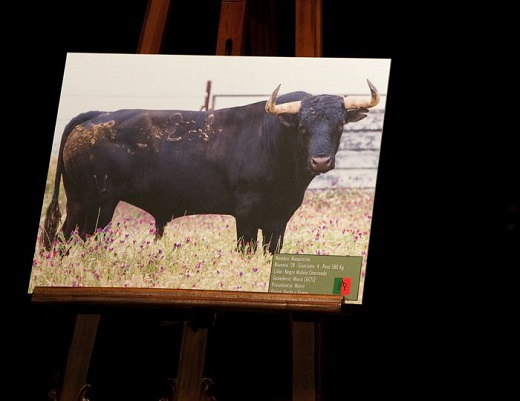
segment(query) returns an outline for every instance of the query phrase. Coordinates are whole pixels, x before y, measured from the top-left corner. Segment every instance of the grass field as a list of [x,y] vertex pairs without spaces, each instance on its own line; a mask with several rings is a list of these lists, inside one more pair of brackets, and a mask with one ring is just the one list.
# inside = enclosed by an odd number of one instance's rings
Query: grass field
[[[261,253],[243,255],[235,251],[236,238],[234,217],[215,215],[188,216],[173,220],[166,226],[164,238],[154,242],[154,219],[145,212],[125,203],[120,203],[110,226],[83,242],[74,236],[66,245],[60,245],[68,251],[66,256],[60,256],[61,249],[57,246],[49,252],[41,252],[37,244],[29,288],[29,293],[36,286],[105,287],[133,287],[222,290],[268,292],[272,256]],[[324,255],[350,255],[363,256],[361,284],[365,273],[374,196],[374,189],[336,189],[308,190],[303,203],[288,224],[282,253]],[[64,212],[64,198],[59,208]]]

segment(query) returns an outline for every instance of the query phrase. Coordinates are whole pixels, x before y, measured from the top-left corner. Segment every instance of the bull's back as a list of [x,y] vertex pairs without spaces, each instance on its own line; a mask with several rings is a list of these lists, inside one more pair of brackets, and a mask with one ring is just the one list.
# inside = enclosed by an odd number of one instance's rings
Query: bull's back
[[231,213],[231,196],[225,171],[213,158],[208,156],[216,138],[204,114],[138,110],[123,110],[112,113],[93,113],[91,118],[75,125],[68,137],[63,149],[64,181],[69,192],[75,192],[79,196],[88,196],[93,200],[124,200],[154,214],[166,211],[171,214],[188,213]]

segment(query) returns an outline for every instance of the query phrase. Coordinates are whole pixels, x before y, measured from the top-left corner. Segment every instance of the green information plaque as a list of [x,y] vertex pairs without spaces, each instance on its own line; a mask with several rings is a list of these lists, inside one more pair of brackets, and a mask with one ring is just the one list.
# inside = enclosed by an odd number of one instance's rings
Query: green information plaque
[[334,294],[343,295],[346,300],[357,301],[361,274],[362,256],[334,256],[291,254],[273,254],[269,288],[269,292],[284,293],[317,294]]

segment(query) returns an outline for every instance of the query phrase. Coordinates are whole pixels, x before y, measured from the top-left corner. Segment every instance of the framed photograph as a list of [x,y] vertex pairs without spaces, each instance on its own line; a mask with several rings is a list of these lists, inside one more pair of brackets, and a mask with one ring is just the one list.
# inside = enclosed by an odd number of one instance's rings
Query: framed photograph
[[310,294],[340,294],[347,303],[362,304],[391,59],[304,58],[71,53],[67,56],[46,185],[28,292],[38,287],[157,288]]

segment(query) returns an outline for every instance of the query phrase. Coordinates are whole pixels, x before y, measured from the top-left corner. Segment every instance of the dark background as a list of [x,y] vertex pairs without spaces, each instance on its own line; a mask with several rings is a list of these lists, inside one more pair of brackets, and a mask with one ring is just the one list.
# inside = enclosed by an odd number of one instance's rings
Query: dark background
[[[518,134],[498,124],[508,116],[509,101],[489,102],[497,93],[476,68],[482,55],[496,57],[496,46],[486,45],[480,29],[470,36],[468,28],[452,37],[450,26],[459,26],[457,17],[430,9],[408,10],[405,17],[394,7],[323,0],[323,57],[392,58],[364,302],[344,315],[306,317],[320,320],[323,349],[322,372],[323,401],[384,394],[396,396],[414,395],[417,387],[434,394],[443,384],[458,382],[458,367],[485,355],[495,357],[513,334],[509,309],[515,298],[508,276],[518,268]],[[4,362],[9,376],[5,390],[27,400],[49,400],[47,392],[54,388],[55,375],[62,374],[77,311],[67,306],[45,307],[31,304],[27,291],[65,60],[67,52],[136,53],[147,0],[128,2],[84,1],[34,5],[6,10],[5,19],[12,19],[12,25],[4,35],[4,86],[8,89],[3,108],[4,198],[4,317],[5,353],[13,357]],[[176,374],[180,328],[175,312],[124,308],[103,311],[89,377],[93,387],[90,400],[157,400],[167,392],[166,379]],[[285,313],[219,313],[210,335],[208,372],[216,382],[217,400],[290,400],[291,382],[290,327]],[[214,55],[220,1],[173,2],[162,53]],[[268,9],[273,17],[266,47],[280,56],[294,56],[294,2],[251,2],[253,6]],[[469,348],[468,339],[492,327],[501,334],[493,352]],[[468,334],[464,324],[477,312],[477,328]],[[248,37],[246,54],[259,46]],[[507,61],[503,61],[500,73],[507,77]],[[473,52],[471,38],[475,38],[479,48]],[[442,373],[431,366],[442,365]]]

